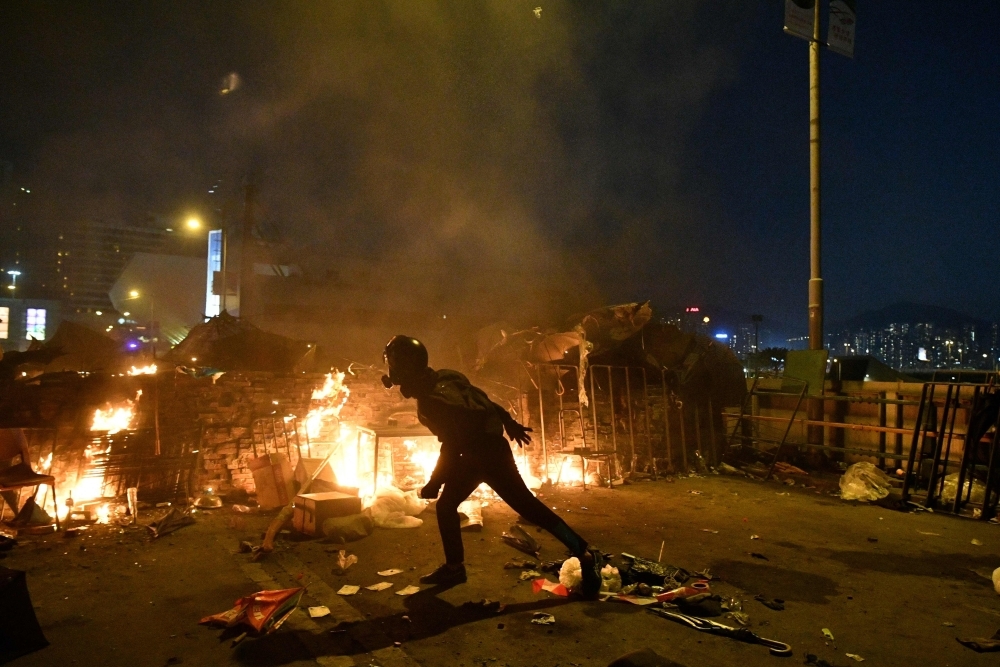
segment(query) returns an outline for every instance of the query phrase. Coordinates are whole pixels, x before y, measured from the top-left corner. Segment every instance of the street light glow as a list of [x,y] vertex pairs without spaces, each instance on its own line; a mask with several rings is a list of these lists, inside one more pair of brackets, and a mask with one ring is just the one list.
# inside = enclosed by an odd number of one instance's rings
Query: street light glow
[[140,293],[136,290],[131,290],[129,293],[130,298],[138,298]]
[[187,220],[186,224],[189,229],[196,230],[200,228],[202,223],[197,217],[192,216]]

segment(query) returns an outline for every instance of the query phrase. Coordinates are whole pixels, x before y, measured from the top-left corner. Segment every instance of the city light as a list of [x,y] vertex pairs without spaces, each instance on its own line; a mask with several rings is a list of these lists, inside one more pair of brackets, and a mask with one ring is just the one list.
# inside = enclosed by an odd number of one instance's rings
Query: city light
[[728,334],[724,333],[718,333],[714,335],[716,339],[724,340],[729,338]]
[[129,297],[134,299],[139,297],[139,292],[136,290],[131,290],[129,293]]
[[702,321],[706,324],[710,322],[710,318],[707,316],[705,316]]
[[202,224],[200,220],[196,217],[191,216],[186,222],[186,226],[190,229],[195,230],[200,229]]

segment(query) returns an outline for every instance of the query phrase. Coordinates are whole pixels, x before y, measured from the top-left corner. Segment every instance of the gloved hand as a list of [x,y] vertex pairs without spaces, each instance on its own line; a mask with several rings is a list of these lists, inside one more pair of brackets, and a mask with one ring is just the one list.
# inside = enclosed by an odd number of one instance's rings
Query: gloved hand
[[434,482],[430,482],[422,488],[419,493],[420,498],[427,500],[433,500],[438,497],[441,486],[440,484]]
[[531,438],[530,434],[533,429],[522,425],[514,419],[504,419],[504,427],[509,437],[517,442],[522,447],[531,442]]

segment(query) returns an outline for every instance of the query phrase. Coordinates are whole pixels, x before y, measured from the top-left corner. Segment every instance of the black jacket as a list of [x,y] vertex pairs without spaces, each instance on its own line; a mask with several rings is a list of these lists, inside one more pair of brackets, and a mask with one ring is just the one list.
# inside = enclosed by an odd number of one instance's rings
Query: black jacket
[[504,424],[514,421],[509,412],[489,399],[485,392],[471,384],[467,377],[454,370],[442,369],[433,372],[435,376],[433,389],[417,396],[418,418],[441,442],[440,458],[430,480],[436,483],[446,482],[450,472],[464,459],[468,462],[477,461],[509,451],[509,443],[504,437]]

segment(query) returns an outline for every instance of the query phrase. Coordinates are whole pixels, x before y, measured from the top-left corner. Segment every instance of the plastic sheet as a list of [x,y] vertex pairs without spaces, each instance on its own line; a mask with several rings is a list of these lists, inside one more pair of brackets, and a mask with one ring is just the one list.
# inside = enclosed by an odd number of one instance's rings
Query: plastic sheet
[[841,491],[841,499],[846,500],[874,501],[887,497],[891,486],[890,479],[888,475],[871,463],[867,462],[859,462],[849,466],[841,478],[839,483]]

